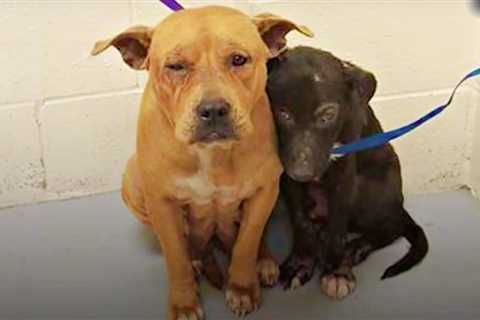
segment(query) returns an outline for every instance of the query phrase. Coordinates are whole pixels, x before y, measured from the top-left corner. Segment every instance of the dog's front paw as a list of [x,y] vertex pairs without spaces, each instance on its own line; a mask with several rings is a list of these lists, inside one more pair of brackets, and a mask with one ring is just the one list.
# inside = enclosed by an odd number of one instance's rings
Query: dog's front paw
[[197,298],[192,301],[188,301],[180,303],[178,302],[171,302],[169,308],[168,320],[201,320],[205,319],[203,310]]
[[349,295],[355,290],[356,286],[356,280],[351,268],[347,267],[343,267],[331,274],[321,276],[320,281],[320,287],[323,294],[330,298],[334,300],[341,300],[345,298]]
[[312,257],[304,256],[292,255],[281,265],[280,270],[280,281],[285,289],[294,289],[298,288],[302,286],[310,280],[314,273],[315,259]]
[[168,320],[204,320],[204,313],[199,299],[198,292],[198,288],[195,282],[191,286],[176,286],[172,285],[172,287],[169,293],[169,297]]
[[201,306],[197,306],[197,307],[193,309],[188,308],[181,308],[177,309],[177,311],[172,312],[170,317],[169,318],[169,319],[174,320],[203,320],[205,319],[203,310]]
[[260,282],[263,287],[273,287],[277,283],[280,273],[279,268],[277,264],[273,258],[269,257],[265,257],[260,259],[257,263],[257,272]]
[[258,309],[260,302],[260,286],[258,282],[247,288],[230,283],[227,288],[226,293],[226,300],[227,304],[235,315],[239,317],[244,317],[248,314]]

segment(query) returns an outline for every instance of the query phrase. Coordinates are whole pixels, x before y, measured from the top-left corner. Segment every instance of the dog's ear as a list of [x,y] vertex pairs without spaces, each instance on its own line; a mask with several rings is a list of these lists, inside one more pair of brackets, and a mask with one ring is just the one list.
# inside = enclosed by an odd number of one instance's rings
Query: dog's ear
[[253,21],[257,27],[257,28],[265,43],[270,50],[271,58],[277,57],[286,47],[286,36],[290,31],[295,30],[310,38],[314,36],[313,32],[306,27],[301,25],[298,25],[289,20],[273,15],[274,14],[263,13],[253,17]]
[[350,82],[355,94],[359,99],[362,105],[368,104],[371,99],[375,93],[377,85],[377,82],[373,74],[351,63],[347,62],[342,62],[345,72],[348,81]]
[[145,26],[134,26],[117,35],[113,38],[96,42],[91,52],[91,55],[97,55],[107,49],[108,47],[113,46],[120,52],[124,61],[131,67],[137,70],[148,69],[148,60],[147,62],[148,50],[150,45],[153,29]]

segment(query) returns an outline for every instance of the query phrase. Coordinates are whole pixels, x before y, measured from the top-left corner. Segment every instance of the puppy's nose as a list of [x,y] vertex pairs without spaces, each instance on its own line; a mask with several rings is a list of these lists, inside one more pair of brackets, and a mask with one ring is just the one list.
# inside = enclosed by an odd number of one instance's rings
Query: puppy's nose
[[229,114],[231,108],[229,103],[222,99],[216,100],[210,100],[202,101],[198,107],[197,114],[200,119],[205,122],[214,122],[217,120],[221,120],[227,118]]

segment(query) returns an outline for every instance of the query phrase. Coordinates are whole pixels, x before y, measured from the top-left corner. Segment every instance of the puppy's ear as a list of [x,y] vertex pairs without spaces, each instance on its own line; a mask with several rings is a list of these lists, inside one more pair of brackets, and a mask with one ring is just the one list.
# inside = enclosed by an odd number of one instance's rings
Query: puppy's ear
[[342,62],[345,72],[347,76],[347,80],[351,83],[355,94],[359,99],[362,104],[368,104],[375,92],[377,86],[377,82],[373,74],[360,68],[355,65],[348,62]]
[[312,37],[314,36],[313,32],[306,27],[301,25],[298,25],[289,20],[267,13],[263,13],[253,17],[253,21],[257,27],[259,32],[270,51],[271,58],[277,57],[286,47],[286,36],[290,31],[295,30],[308,37]]
[[134,26],[117,35],[113,38],[96,42],[91,52],[91,55],[97,55],[106,50],[108,47],[113,46],[120,52],[124,61],[132,68],[137,70],[148,69],[148,64],[147,57],[153,31],[151,28],[144,26]]

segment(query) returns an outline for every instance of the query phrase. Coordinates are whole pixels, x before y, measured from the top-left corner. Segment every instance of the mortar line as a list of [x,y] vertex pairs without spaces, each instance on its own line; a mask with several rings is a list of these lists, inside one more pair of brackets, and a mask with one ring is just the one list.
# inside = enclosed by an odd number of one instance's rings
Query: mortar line
[[46,101],[42,100],[35,100],[34,103],[34,120],[36,124],[37,128],[38,136],[40,151],[40,164],[43,172],[42,173],[42,181],[41,185],[42,189],[46,190],[47,188],[47,171],[44,158],[45,154],[44,152],[45,150],[44,141],[42,131],[42,123],[40,117],[40,113]]
[[[427,96],[451,94],[453,87],[451,88],[446,88],[438,89],[427,91],[416,91],[405,93],[392,94],[380,95],[372,99],[372,102],[376,102],[387,101],[406,98],[412,98],[425,97]],[[457,90],[461,91],[465,89],[464,88],[460,88]]]
[[66,96],[56,97],[51,97],[44,99],[45,103],[52,102],[66,102],[77,101],[82,99],[101,98],[110,97],[119,95],[134,94],[138,94],[142,93],[142,89],[139,88],[135,86],[133,87],[122,90],[110,91],[94,93],[77,95]]

